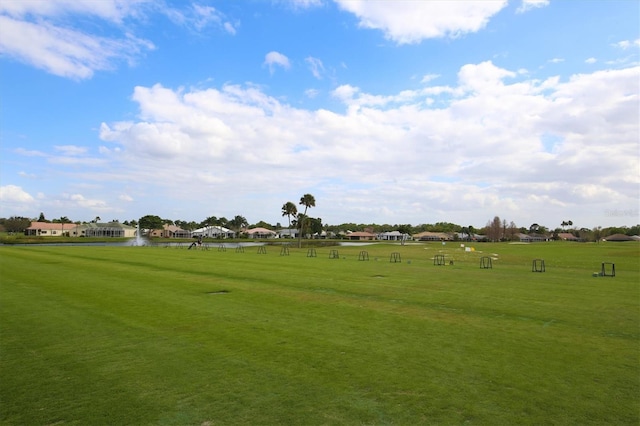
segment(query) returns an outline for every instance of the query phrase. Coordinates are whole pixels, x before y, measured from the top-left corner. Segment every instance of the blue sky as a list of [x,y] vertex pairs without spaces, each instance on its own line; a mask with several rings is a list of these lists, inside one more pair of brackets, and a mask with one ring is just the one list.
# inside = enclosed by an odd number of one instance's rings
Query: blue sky
[[251,222],[287,223],[280,207],[311,192],[317,204],[309,213],[328,224],[355,223],[421,224],[445,221],[481,227],[496,216],[526,227],[535,222],[553,229],[569,219],[578,227],[633,225],[639,223],[640,175],[640,3],[634,0],[580,1],[360,1],[356,0],[226,1],[8,0],[0,3],[0,216],[67,217],[73,220],[132,220],[151,213],[167,219],[201,221],[208,217],[244,216]]

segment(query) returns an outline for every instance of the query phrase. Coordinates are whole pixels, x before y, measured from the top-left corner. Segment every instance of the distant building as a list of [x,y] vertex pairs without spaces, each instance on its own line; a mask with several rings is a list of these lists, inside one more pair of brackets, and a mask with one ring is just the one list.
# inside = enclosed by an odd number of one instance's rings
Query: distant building
[[518,233],[517,235],[516,233],[516,238],[521,242],[537,242],[548,241],[549,237],[545,235],[541,234],[528,234]]
[[24,234],[27,236],[41,236],[45,237],[54,236],[63,236],[63,233],[71,235],[70,232],[71,229],[76,227],[78,225],[71,223],[64,223],[66,224],[59,223],[37,222],[31,222],[31,225],[25,229]]
[[137,229],[133,227],[116,222],[111,222],[107,223],[90,223],[79,225],[73,230],[73,236],[96,237],[109,237],[132,238],[136,237]]
[[558,233],[558,237],[560,240],[569,241],[580,241],[580,239],[574,235],[570,233]]
[[391,241],[400,241],[405,240],[409,238],[409,234],[404,234],[396,230],[394,231],[384,232],[377,235],[378,240]]
[[150,234],[152,237],[175,238],[191,238],[191,232],[184,230],[177,226],[165,224],[162,229],[153,230]]
[[298,229],[289,228],[287,229],[280,229],[277,233],[278,237],[281,238],[297,238],[299,233]]
[[272,238],[276,237],[277,233],[274,231],[264,228],[256,227],[258,228],[254,228],[248,229],[244,232],[248,235],[249,238],[263,239],[261,238]]
[[234,238],[236,234],[235,232],[231,230],[221,226],[207,226],[191,231],[191,235],[194,237],[222,238]]
[[368,241],[377,239],[376,235],[370,232],[358,231],[360,232],[351,232],[346,235],[346,236],[349,240]]
[[448,233],[440,232],[432,232],[426,231],[413,235],[413,239],[417,241],[451,241],[454,239],[452,235]]

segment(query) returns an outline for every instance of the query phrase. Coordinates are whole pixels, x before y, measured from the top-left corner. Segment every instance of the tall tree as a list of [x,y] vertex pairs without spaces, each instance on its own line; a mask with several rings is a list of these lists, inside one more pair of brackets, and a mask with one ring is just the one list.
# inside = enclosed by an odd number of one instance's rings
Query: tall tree
[[297,209],[296,205],[292,202],[289,201],[282,206],[282,217],[287,216],[288,218],[289,229],[291,226],[291,216],[295,217],[297,214]]
[[493,220],[487,224],[487,228],[488,238],[493,241],[498,241],[501,239],[502,223],[499,217],[495,216]]
[[46,218],[45,217],[43,212],[41,212],[37,221],[38,222],[47,222]]
[[138,222],[140,229],[142,230],[144,229],[149,230],[149,233],[154,230],[163,228],[163,220],[159,216],[153,215],[147,215],[140,218]]
[[248,226],[248,222],[246,218],[245,217],[240,215],[236,215],[232,220],[228,221],[228,225],[230,225],[234,230],[239,231],[243,228],[247,226]]
[[72,223],[72,222],[68,217],[64,216],[59,219],[62,226],[61,225],[62,231],[62,236],[65,236],[64,229],[64,224],[67,223]]
[[313,195],[309,194],[304,194],[300,199],[299,204],[305,207],[304,211],[298,221],[298,225],[300,230],[298,238],[299,239],[298,244],[298,248],[301,248],[301,243],[302,235],[304,224],[307,220],[307,210],[311,207],[315,207],[315,199]]

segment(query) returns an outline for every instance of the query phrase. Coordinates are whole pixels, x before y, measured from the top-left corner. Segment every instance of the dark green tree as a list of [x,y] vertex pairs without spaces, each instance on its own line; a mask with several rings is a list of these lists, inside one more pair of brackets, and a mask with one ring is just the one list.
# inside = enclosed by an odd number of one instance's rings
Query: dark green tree
[[236,215],[233,219],[227,222],[227,223],[230,227],[236,231],[240,231],[241,229],[246,227],[248,226],[248,222],[246,218],[244,216],[240,215]]
[[31,224],[31,220],[27,218],[14,216],[3,221],[3,226],[7,232],[17,232],[21,233],[25,231]]
[[300,199],[299,204],[305,207],[304,211],[298,218],[298,225],[300,230],[298,238],[299,239],[298,244],[298,248],[301,248],[301,242],[303,230],[307,217],[307,210],[311,207],[315,207],[315,199],[313,195],[309,194],[304,194]]
[[297,209],[296,205],[292,202],[289,201],[282,206],[282,217],[286,216],[288,217],[289,229],[291,226],[291,216],[295,217],[297,214]]
[[321,234],[323,230],[322,219],[320,218],[309,218],[308,222],[309,224],[309,230],[311,234],[316,234],[320,235]]
[[147,215],[142,217],[138,220],[138,224],[141,230],[147,230],[150,232],[159,229],[163,229],[163,224],[164,224],[163,220],[159,216],[153,215]]

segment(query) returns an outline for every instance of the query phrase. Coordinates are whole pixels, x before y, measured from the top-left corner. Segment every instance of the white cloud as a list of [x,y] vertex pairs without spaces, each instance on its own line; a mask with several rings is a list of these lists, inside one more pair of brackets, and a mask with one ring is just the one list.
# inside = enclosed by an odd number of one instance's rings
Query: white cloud
[[314,77],[318,79],[322,79],[322,76],[324,72],[324,66],[321,60],[317,58],[312,57],[308,57],[304,60],[308,65],[311,72]]
[[305,9],[313,7],[321,6],[323,4],[323,0],[289,0],[289,2],[294,8],[299,9]]
[[288,58],[284,55],[280,53],[275,51],[271,51],[265,55],[264,65],[268,66],[269,69],[272,75],[274,71],[274,66],[279,66],[285,69],[290,69],[290,62]]
[[16,215],[21,216],[28,216],[37,203],[34,197],[20,187],[15,185],[6,185],[4,186],[0,186],[0,216],[7,217]]
[[593,64],[597,62],[597,59],[593,57],[592,57],[585,60],[585,63],[589,64]]
[[[151,42],[136,37],[120,26],[123,19],[136,14],[136,3],[113,1],[94,2],[90,1],[52,1],[48,2],[32,1],[4,2],[0,5],[0,53],[53,74],[74,79],[84,79],[92,77],[95,71],[112,69],[118,61],[125,61],[132,64],[143,51],[155,49]],[[120,28],[120,37],[102,37],[73,28],[70,22],[73,14],[82,14],[98,20],[100,24]]]
[[96,212],[102,212],[113,211],[104,200],[87,198],[81,194],[63,194],[62,199],[65,200],[65,204],[71,204],[72,206],[68,206],[68,208],[72,208],[74,206],[77,206],[83,209],[87,209]]
[[317,97],[320,92],[316,89],[308,89],[304,91],[305,95],[306,96],[311,99]]
[[344,10],[354,14],[359,18],[359,27],[382,30],[387,38],[399,44],[418,43],[427,38],[457,37],[467,33],[477,32],[485,27],[491,17],[507,6],[507,0],[493,1],[420,1],[402,0],[388,1],[341,0],[334,0]]
[[430,82],[438,78],[440,76],[436,74],[427,74],[423,76],[421,80],[421,83],[425,84]]
[[75,156],[83,155],[87,153],[87,149],[88,148],[79,146],[71,145],[65,145],[63,146],[54,146],[54,149],[66,155]]
[[550,0],[522,0],[522,2],[518,9],[517,8],[516,13],[524,13],[530,11],[530,10],[544,7],[548,6],[550,4]]
[[[122,150],[118,157],[124,162],[113,179],[127,181],[129,173],[148,186],[162,182],[162,190],[177,196],[187,187],[198,193],[211,194],[236,210],[223,215],[237,214],[244,207],[233,203],[237,193],[253,193],[276,212],[290,194],[313,192],[324,208],[316,213],[329,222],[362,220],[363,208],[356,200],[377,200],[368,210],[378,223],[402,216],[406,222],[418,223],[446,212],[465,215],[455,194],[473,194],[473,202],[517,222],[540,221],[561,209],[576,218],[584,214],[585,205],[632,203],[637,200],[640,171],[638,167],[638,100],[640,67],[576,75],[564,82],[556,77],[545,80],[526,80],[526,76],[488,62],[461,66],[457,85],[403,91],[390,95],[369,94],[352,85],[341,85],[331,93],[347,107],[344,113],[325,110],[305,110],[286,105],[254,86],[227,85],[219,89],[175,90],[159,86],[137,88],[132,99],[139,104],[141,120],[102,125],[101,138]],[[437,98],[437,108],[428,107],[427,99]]]
[[633,47],[639,47],[640,45],[640,39],[637,39],[632,41],[628,40],[625,40],[618,42],[612,45],[614,46],[621,49],[626,50]]
[[225,14],[211,6],[192,4],[191,6],[183,9],[170,8],[168,7],[161,10],[173,23],[201,32],[210,26],[221,29],[230,34],[235,35],[237,31],[236,27],[237,25],[228,20]]

